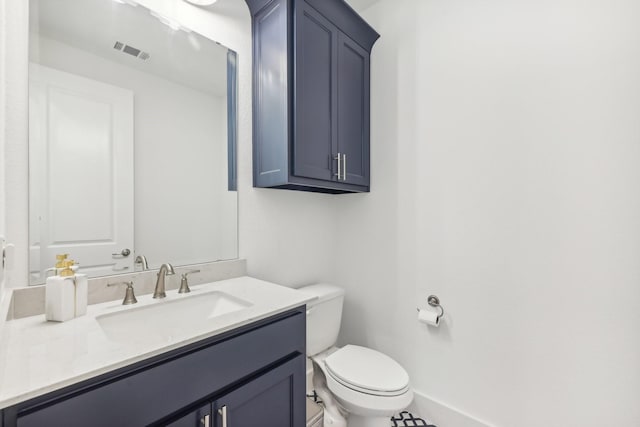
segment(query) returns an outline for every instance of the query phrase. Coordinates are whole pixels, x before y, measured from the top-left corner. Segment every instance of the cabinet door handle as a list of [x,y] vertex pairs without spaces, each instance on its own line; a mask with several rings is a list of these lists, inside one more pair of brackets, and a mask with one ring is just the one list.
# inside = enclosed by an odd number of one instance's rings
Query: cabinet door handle
[[218,409],[218,412],[221,417],[221,423],[222,423],[221,427],[228,427],[227,422],[227,406],[225,405]]
[[346,181],[347,179],[347,159],[346,154],[343,154],[343,180]]
[[342,179],[341,172],[342,168],[341,167],[341,162],[342,158],[340,153],[339,152],[335,158],[334,156],[334,160],[337,160],[337,173],[333,175],[337,176],[338,181],[340,181]]
[[208,413],[207,416],[206,414],[202,420],[201,419],[201,424],[205,427],[212,427],[210,421],[210,416]]

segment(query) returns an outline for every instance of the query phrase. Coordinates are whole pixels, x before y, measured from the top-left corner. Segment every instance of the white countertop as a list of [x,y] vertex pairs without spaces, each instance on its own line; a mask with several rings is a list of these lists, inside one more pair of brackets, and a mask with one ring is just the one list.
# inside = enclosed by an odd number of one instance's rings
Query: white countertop
[[[123,307],[120,300],[89,306],[86,315],[63,323],[47,322],[42,315],[0,322],[0,409],[11,406],[15,404],[178,348],[222,333],[307,303],[314,298],[296,290],[246,276],[191,287],[193,293],[179,295],[176,290],[168,291],[166,300],[155,300],[149,295],[138,297],[138,304]],[[252,303],[250,307],[213,318],[196,331],[191,331],[162,343],[139,342],[123,344],[109,340],[96,320],[96,316],[148,305],[158,304],[208,291],[218,290]]]

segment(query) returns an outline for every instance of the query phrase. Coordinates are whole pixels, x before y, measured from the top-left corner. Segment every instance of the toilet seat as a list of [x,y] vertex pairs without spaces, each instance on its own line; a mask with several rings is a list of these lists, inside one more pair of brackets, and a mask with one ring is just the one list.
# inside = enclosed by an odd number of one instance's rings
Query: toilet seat
[[353,345],[348,345],[329,355],[324,361],[327,374],[340,384],[354,391],[375,396],[399,396],[409,391],[409,378],[407,372],[396,362],[388,356],[372,349]]

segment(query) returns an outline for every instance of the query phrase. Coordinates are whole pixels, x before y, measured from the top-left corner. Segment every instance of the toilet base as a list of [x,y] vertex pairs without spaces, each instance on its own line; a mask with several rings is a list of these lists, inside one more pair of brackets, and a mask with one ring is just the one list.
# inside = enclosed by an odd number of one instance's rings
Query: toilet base
[[390,417],[366,417],[353,414],[349,414],[347,426],[350,427],[389,427],[391,424]]

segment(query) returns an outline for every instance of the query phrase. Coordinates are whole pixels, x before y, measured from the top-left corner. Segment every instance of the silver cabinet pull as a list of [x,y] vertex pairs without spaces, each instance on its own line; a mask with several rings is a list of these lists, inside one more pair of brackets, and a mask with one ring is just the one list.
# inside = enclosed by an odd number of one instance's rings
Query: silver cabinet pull
[[342,179],[341,174],[341,162],[342,158],[340,153],[339,152],[335,158],[334,156],[334,160],[337,160],[337,173],[333,175],[337,176],[337,179],[340,180]]
[[124,258],[128,257],[131,253],[130,249],[126,248],[119,253],[112,253],[112,257],[115,258]]
[[346,181],[347,179],[347,159],[346,154],[343,154],[343,181]]
[[218,412],[221,417],[221,421],[222,423],[221,427],[228,427],[227,422],[227,406],[225,405],[218,409]]
[[206,414],[202,420],[201,418],[201,424],[205,427],[211,427],[210,419],[210,415],[208,413],[207,416]]
[[112,271],[124,271],[130,269],[128,268],[130,267],[126,266],[120,268],[116,268],[115,265],[113,268],[112,266]]

